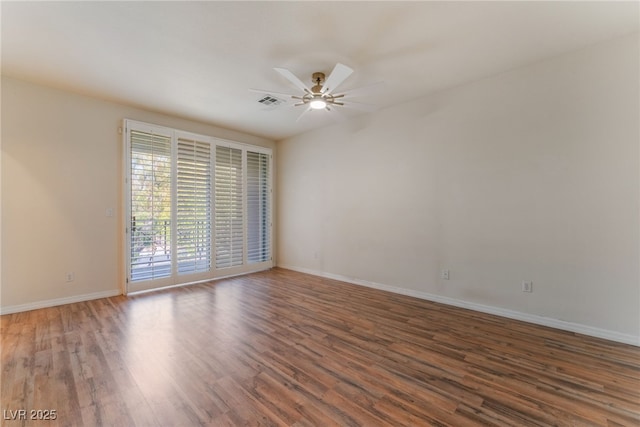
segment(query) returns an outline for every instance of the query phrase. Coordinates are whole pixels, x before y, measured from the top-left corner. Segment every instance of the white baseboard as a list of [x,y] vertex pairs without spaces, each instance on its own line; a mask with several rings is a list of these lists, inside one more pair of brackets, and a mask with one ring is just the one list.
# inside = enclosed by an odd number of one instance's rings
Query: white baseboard
[[631,335],[566,321],[524,313],[507,309],[479,304],[404,288],[382,284],[378,283],[310,269],[286,265],[278,265],[278,267],[304,273],[336,280],[404,295],[476,311],[562,330],[636,346],[640,346],[640,336]]
[[105,291],[68,297],[47,300],[30,303],[4,307],[0,307],[0,315],[9,314],[56,306],[104,298],[116,296],[123,293],[119,290],[112,290],[108,291]]

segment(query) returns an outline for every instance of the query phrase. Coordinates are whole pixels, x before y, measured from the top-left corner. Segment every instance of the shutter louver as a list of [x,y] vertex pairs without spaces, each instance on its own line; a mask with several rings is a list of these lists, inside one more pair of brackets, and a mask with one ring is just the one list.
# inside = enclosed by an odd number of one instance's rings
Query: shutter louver
[[247,259],[248,263],[255,263],[269,261],[271,257],[270,249],[271,245],[270,191],[269,185],[270,181],[269,155],[262,153],[247,151],[247,158]]
[[215,262],[216,268],[226,268],[243,265],[244,226],[243,221],[243,187],[242,150],[228,147],[216,146],[215,173]]
[[179,274],[184,274],[210,271],[211,267],[211,158],[211,147],[209,143],[179,138],[177,142],[177,198],[176,213],[177,265]]
[[131,208],[130,239],[130,275],[132,281],[148,280],[170,276],[171,272],[171,137],[152,133],[132,130],[130,136],[131,174],[130,179]]

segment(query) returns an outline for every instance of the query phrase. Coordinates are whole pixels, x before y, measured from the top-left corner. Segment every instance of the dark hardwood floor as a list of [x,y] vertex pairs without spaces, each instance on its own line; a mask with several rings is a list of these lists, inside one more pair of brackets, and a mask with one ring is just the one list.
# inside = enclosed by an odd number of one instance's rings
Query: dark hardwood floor
[[[2,316],[2,342],[1,401],[3,425],[126,426],[233,426],[256,425],[295,426],[348,426],[505,425],[640,426],[640,348],[569,333],[276,268],[268,272],[129,297],[116,297]],[[55,410],[55,420],[30,420],[43,416]]]

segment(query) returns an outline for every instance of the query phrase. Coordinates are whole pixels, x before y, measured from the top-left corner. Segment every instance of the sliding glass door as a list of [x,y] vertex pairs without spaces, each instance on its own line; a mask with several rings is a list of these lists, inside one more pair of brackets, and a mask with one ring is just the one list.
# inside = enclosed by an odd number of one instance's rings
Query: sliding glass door
[[133,121],[125,120],[126,255],[127,275],[127,291],[132,292],[266,269],[272,266],[271,243],[271,197],[271,151],[265,148],[245,145]]

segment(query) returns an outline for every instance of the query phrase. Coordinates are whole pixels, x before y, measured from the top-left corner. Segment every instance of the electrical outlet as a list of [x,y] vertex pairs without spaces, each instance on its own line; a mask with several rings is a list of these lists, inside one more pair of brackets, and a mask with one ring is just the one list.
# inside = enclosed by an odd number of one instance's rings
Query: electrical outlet
[[72,282],[75,280],[75,273],[73,272],[67,272],[66,275],[66,281],[67,283]]
[[533,282],[531,281],[522,281],[522,291],[525,292],[529,293],[533,292]]
[[449,280],[450,276],[449,270],[448,269],[445,269],[441,270],[441,279],[448,280]]

